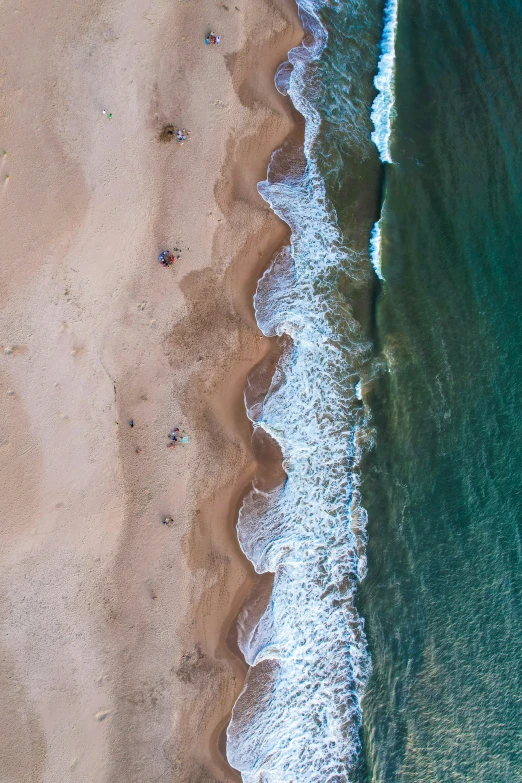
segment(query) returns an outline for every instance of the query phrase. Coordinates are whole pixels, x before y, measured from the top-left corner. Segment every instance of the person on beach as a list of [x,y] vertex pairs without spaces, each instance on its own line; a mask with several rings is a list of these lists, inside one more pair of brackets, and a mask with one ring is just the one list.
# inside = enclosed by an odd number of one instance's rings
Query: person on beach
[[160,253],[158,259],[161,264],[166,267],[172,266],[174,261],[174,256],[170,251],[166,250]]
[[173,449],[176,444],[187,445],[189,442],[189,437],[184,431],[180,432],[179,428],[175,428],[174,430],[170,432],[168,437],[172,442],[168,444],[168,449]]
[[206,45],[219,45],[220,43],[220,36],[216,35],[214,32],[210,32],[207,36],[205,40]]
[[177,129],[176,134],[176,139],[179,144],[183,144],[188,138],[190,134],[190,132],[186,129]]

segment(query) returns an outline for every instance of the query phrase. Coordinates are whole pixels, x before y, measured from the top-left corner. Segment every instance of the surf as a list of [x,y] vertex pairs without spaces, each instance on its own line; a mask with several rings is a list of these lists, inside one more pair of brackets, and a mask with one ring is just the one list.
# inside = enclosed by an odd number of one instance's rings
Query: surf
[[[378,149],[381,163],[393,164],[391,149],[392,124],[395,113],[395,97],[394,92],[395,70],[395,50],[398,21],[398,0],[389,0],[384,10],[384,23],[380,49],[381,53],[378,66],[378,71],[373,82],[378,93],[372,105],[371,118],[374,128],[370,138]],[[382,272],[382,209],[381,218],[374,224],[370,240],[370,256],[374,270],[380,280],[384,280]]]
[[321,57],[328,34],[318,15],[325,0],[302,0],[298,7],[305,34],[303,44],[292,50],[274,80],[305,119],[304,148],[293,160],[291,146],[285,145],[273,154],[266,179],[257,186],[262,197],[291,228],[291,243],[279,252],[259,282],[254,300],[257,322],[265,335],[281,337],[286,346],[264,400],[251,402],[247,391],[244,401],[253,426],[278,442],[287,480],[269,493],[254,485],[241,507],[237,529],[240,546],[258,573],[274,574],[270,601],[261,616],[247,602],[240,616],[239,646],[250,668],[227,730],[227,757],[246,783],[288,783],[295,781],[347,783],[360,749],[361,702],[370,667],[363,623],[355,608],[356,587],[365,574],[366,514],[359,500],[359,469],[368,417],[360,398],[360,367],[370,350],[354,317],[331,283],[340,269],[349,269],[353,261],[343,242],[314,151],[321,120],[308,79],[309,66]]
[[395,76],[395,49],[398,21],[398,0],[389,0],[385,8],[383,33],[381,43],[381,53],[377,74],[374,80],[374,84],[378,92],[372,106],[371,118],[374,125],[374,130],[371,137],[379,152],[380,158],[383,163],[393,163],[391,152],[392,123],[395,109],[394,82]]

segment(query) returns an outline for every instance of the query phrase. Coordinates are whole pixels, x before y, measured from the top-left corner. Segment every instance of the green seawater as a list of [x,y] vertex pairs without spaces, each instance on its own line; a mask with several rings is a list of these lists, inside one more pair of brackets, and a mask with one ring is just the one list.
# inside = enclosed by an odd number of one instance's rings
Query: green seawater
[[383,368],[366,389],[377,440],[364,465],[363,504],[368,512],[368,574],[359,587],[358,608],[363,617],[373,668],[363,702],[360,763],[352,778],[367,783],[516,783],[522,780],[522,320],[522,3],[505,0],[400,0],[396,46],[395,107],[392,141],[393,165],[384,167],[383,283],[375,299],[373,336],[376,360]]

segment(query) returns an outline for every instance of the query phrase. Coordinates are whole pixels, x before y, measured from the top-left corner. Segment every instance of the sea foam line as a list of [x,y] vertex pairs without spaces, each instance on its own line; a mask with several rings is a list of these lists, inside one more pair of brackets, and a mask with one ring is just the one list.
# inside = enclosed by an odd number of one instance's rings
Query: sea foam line
[[381,218],[374,224],[370,239],[370,256],[372,264],[377,275],[380,280],[384,280],[382,273],[381,263],[382,255],[382,239]]
[[394,110],[395,49],[396,36],[398,20],[398,0],[388,0],[384,14],[384,24],[381,42],[381,53],[377,74],[374,80],[375,87],[379,91],[372,105],[371,118],[375,129],[371,136],[372,140],[379,150],[381,161],[389,163],[393,163],[390,149],[391,129]]
[[366,416],[360,398],[358,365],[366,358],[368,348],[353,317],[332,287],[331,276],[350,266],[350,258],[342,244],[334,213],[327,201],[324,182],[312,152],[321,120],[307,89],[309,64],[320,57],[328,36],[316,12],[328,0],[301,0],[299,10],[307,41],[288,54],[292,69],[283,65],[275,79],[279,90],[287,92],[305,120],[305,169],[284,178],[276,174],[285,148],[273,154],[266,181],[259,184],[259,193],[291,228],[291,245],[280,252],[259,283],[255,298],[256,319],[265,335],[287,335],[292,344],[281,359],[264,403],[246,407],[255,428],[262,428],[280,443],[287,479],[284,485],[267,494],[254,486],[241,508],[238,523],[238,542],[258,573],[273,572],[274,581],[270,602],[260,618],[248,603],[241,612],[239,643],[250,669],[227,731],[227,755],[231,765],[240,770],[245,783],[347,783],[359,751],[362,696],[370,667],[362,621],[355,608],[355,590],[365,571],[365,513],[359,502],[359,463]]
[[[392,122],[395,111],[394,83],[395,79],[395,48],[398,20],[398,0],[389,0],[384,10],[384,22],[378,71],[374,81],[375,86],[379,92],[372,105],[371,117],[374,127],[371,137],[379,152],[380,158],[383,163],[392,164],[391,147]],[[375,224],[372,231],[370,242],[370,257],[375,271],[379,279],[383,280],[382,269],[382,211],[381,217]]]

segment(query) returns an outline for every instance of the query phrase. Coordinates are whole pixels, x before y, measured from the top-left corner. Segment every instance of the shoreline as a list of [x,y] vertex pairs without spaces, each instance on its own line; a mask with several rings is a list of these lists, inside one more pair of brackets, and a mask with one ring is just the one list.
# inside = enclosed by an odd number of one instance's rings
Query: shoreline
[[[271,112],[251,132],[229,140],[229,151],[215,189],[217,200],[225,219],[225,226],[218,229],[214,238],[214,246],[216,255],[224,241],[219,234],[241,230],[246,202],[249,224],[255,216],[257,229],[247,228],[243,241],[227,269],[223,287],[228,304],[233,308],[230,317],[239,319],[241,357],[233,356],[207,383],[216,384],[206,401],[207,410],[203,413],[236,439],[235,477],[217,490],[215,499],[208,498],[214,487],[202,499],[197,512],[198,526],[209,539],[211,556],[224,559],[228,566],[216,585],[211,585],[201,597],[198,608],[191,607],[191,615],[196,617],[196,631],[189,632],[188,637],[196,650],[200,639],[216,639],[213,662],[230,667],[224,678],[229,682],[217,686],[225,691],[206,723],[207,752],[203,751],[199,757],[205,767],[220,779],[241,781],[240,773],[231,767],[226,757],[226,731],[234,704],[242,690],[248,668],[237,644],[237,622],[241,609],[258,580],[253,567],[240,549],[236,529],[239,510],[255,476],[259,476],[267,450],[252,442],[253,429],[245,408],[244,395],[250,373],[280,353],[277,338],[267,338],[261,335],[255,319],[253,300],[258,281],[279,250],[289,243],[290,229],[272,210],[257,192],[257,183],[265,178],[271,156],[296,129],[300,119],[289,98],[278,93],[274,83],[276,68],[285,60],[289,50],[301,42],[303,34],[294,0],[284,0],[279,3],[287,19],[284,29],[259,46],[248,43],[227,62],[236,92],[252,111],[260,107]],[[198,308],[190,291],[199,286],[199,281],[186,281],[185,291],[191,307]],[[195,529],[187,533],[184,546],[187,553],[196,549],[189,544],[198,534]],[[228,591],[229,598],[225,613],[220,605],[223,591]],[[191,703],[180,719],[184,723],[195,708]],[[194,400],[192,396],[186,408],[193,408]],[[212,532],[214,527],[222,528],[216,533]]]

